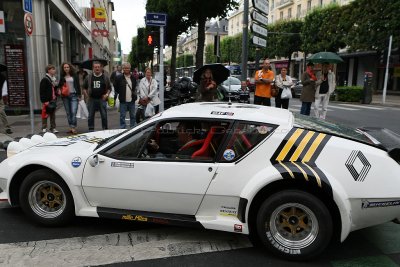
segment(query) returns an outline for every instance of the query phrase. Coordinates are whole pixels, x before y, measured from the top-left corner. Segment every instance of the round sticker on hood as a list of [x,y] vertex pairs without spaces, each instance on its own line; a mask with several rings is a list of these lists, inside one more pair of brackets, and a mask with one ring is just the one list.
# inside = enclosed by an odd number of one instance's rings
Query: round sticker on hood
[[228,161],[232,161],[235,157],[235,152],[231,149],[226,149],[223,154],[224,159]]
[[71,163],[74,168],[77,168],[81,165],[82,161],[80,157],[77,157],[73,159]]

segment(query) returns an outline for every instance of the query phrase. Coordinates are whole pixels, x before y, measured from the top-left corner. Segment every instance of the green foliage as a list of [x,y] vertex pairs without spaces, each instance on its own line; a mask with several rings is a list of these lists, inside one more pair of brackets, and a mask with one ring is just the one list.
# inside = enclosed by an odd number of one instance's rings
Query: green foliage
[[341,19],[345,19],[351,23],[345,39],[351,50],[371,50],[380,51],[386,49],[390,35],[393,35],[393,44],[400,44],[400,1],[396,0],[376,0],[372,1],[368,0],[357,0],[352,2],[344,8],[346,17]]
[[[206,64],[215,63],[217,62],[217,58],[214,54],[214,45],[212,44],[208,45],[207,45],[205,50],[205,62]],[[222,62],[224,62],[223,60]]]
[[186,8],[186,13],[188,18],[197,22],[198,28],[198,45],[196,53],[196,67],[202,66],[203,62],[203,57],[205,37],[205,24],[206,20],[210,18],[221,17],[225,17],[230,9],[231,11],[238,6],[238,2],[235,0],[219,0],[215,1],[193,0],[181,0],[179,3],[179,8]]
[[176,59],[176,65],[178,68],[183,67],[193,66],[194,62],[193,59],[193,55],[191,54],[183,54],[185,55],[178,56]]
[[346,44],[344,41],[345,37],[348,32],[348,23],[341,22],[341,16],[342,8],[335,4],[320,8],[315,9],[306,16],[304,22],[302,29],[302,50],[308,53],[314,53],[324,51],[337,52],[340,48],[344,48]]
[[135,67],[139,66],[139,63],[137,57],[137,45],[138,39],[137,41],[137,36],[136,36],[132,38],[131,43],[131,50],[128,56],[128,62],[132,65],[130,66]]
[[336,98],[338,101],[347,102],[358,102],[362,99],[363,91],[363,87],[361,86],[338,86],[335,92],[337,96]]

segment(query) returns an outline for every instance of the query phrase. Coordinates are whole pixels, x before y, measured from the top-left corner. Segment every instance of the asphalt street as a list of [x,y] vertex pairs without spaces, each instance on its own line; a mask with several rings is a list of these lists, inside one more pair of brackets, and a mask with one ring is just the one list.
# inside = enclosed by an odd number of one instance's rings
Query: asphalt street
[[[280,260],[253,246],[246,236],[236,234],[186,228],[180,228],[158,225],[92,218],[77,218],[68,226],[51,228],[35,225],[28,220],[19,208],[0,208],[0,266],[27,266],[40,265],[65,266],[182,266],[320,266],[347,267],[359,266],[368,267],[389,267],[400,266],[400,225],[389,223],[353,232],[349,236],[344,243],[332,243],[320,257],[313,261],[302,263]],[[375,105],[365,105],[338,103],[331,103],[328,111],[327,120],[346,124],[354,127],[365,126],[386,127],[400,134],[400,126],[398,119],[400,108]],[[290,108],[293,112],[298,112],[301,104],[298,99],[291,99]],[[0,149],[0,161],[5,158],[5,151]],[[81,130],[84,131],[85,125],[81,124]],[[116,125],[115,120],[111,124]]]

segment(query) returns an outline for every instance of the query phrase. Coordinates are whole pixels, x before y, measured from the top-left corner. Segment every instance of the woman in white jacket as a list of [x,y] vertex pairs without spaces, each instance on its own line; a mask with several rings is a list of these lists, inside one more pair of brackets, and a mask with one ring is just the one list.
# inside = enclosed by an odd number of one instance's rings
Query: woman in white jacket
[[334,91],[336,87],[335,74],[331,71],[329,63],[322,63],[322,70],[317,77],[317,86],[315,96],[315,105],[314,109],[316,118],[325,119],[330,96]]
[[[154,112],[156,115],[159,111],[159,105],[161,102],[158,96],[158,84],[156,80],[152,77],[152,72],[150,68],[146,68],[145,73],[145,77],[141,79],[139,85],[138,90],[139,100],[138,113],[142,116],[140,117],[145,118],[145,113],[147,105],[151,104],[154,108]],[[137,121],[141,119],[136,116]]]

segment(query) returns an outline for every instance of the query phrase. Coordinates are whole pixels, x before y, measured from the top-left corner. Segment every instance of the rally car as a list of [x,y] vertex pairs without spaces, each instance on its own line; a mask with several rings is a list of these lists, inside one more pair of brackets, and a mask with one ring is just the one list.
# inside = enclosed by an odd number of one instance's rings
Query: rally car
[[368,128],[356,130],[292,113],[284,109],[237,103],[213,103],[186,104],[170,108],[129,130],[110,130],[60,138],[48,133],[10,143],[7,149],[8,157],[0,165],[0,200],[14,206],[20,206],[32,221],[46,225],[66,224],[73,216],[86,216],[155,223],[183,225],[245,234],[262,244],[273,254],[292,260],[304,260],[313,258],[323,251],[332,239],[343,241],[351,231],[391,221],[398,222],[400,218],[400,167],[399,136],[387,130]]

